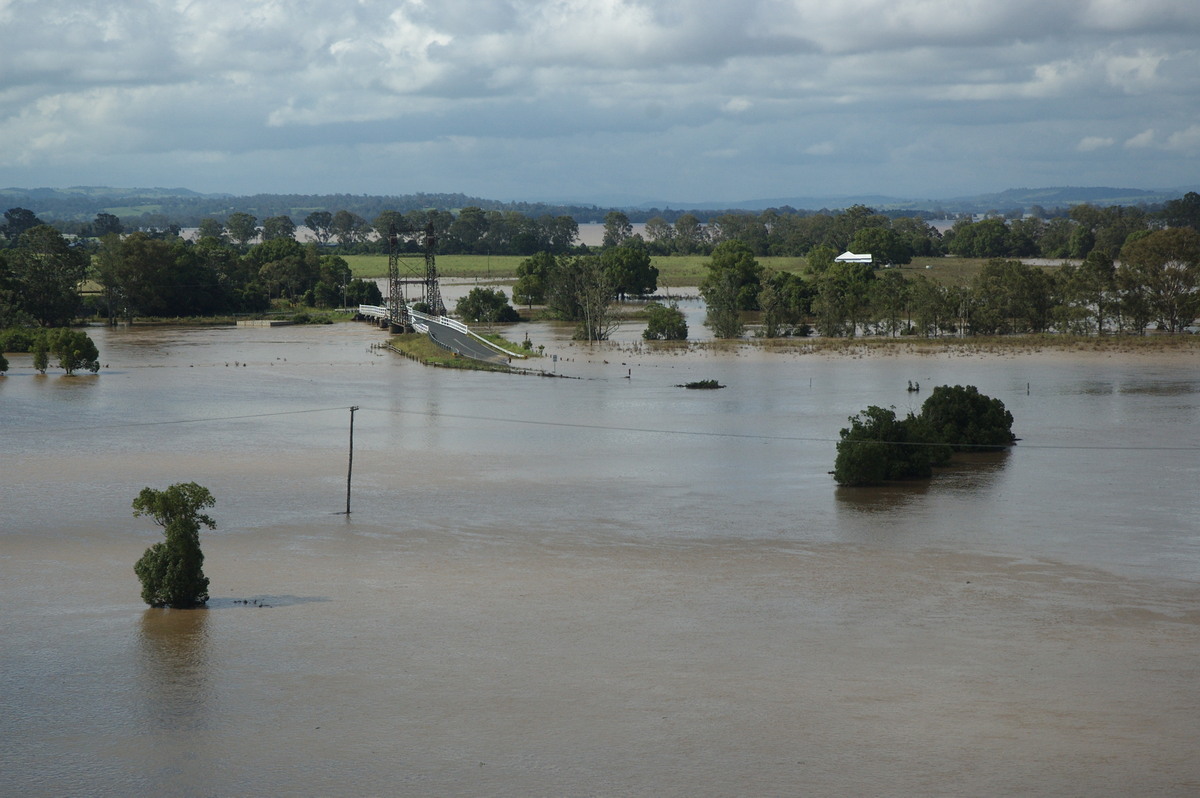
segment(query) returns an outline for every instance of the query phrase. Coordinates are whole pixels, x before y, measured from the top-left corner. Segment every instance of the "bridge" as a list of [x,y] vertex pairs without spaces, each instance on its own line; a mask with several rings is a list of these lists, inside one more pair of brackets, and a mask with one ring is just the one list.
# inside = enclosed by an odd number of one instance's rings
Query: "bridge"
[[[415,331],[427,334],[435,344],[458,355],[487,362],[506,363],[512,358],[525,359],[525,355],[505,349],[480,336],[463,323],[446,316],[434,316],[413,310],[405,305],[404,313]],[[394,308],[371,305],[358,305],[358,316],[375,320],[382,326],[401,330],[405,325],[396,324]]]
[[[464,324],[448,317],[441,295],[435,260],[437,239],[431,220],[422,231],[406,226],[402,231],[394,220],[387,236],[389,248],[388,293],[387,306],[359,305],[358,317],[376,319],[380,325],[394,331],[404,332],[410,330],[426,333],[435,344],[458,355],[486,362],[508,363],[513,357],[523,359],[525,355],[504,349],[474,333]],[[400,263],[405,257],[401,252],[400,242],[415,237],[420,239],[424,273],[421,277],[407,278],[401,274]],[[418,312],[408,305],[406,290],[409,285],[421,286],[423,305],[429,313]]]

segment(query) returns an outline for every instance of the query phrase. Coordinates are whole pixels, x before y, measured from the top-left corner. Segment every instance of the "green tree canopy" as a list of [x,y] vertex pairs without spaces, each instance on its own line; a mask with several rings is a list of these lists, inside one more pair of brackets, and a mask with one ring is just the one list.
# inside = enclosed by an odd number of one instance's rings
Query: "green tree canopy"
[[828,336],[839,336],[854,337],[867,320],[871,304],[871,288],[876,276],[875,271],[869,264],[847,263],[835,263],[819,275],[817,282],[817,292],[812,304],[813,311],[822,334]]
[[546,301],[547,280],[557,267],[557,260],[553,254],[543,251],[521,261],[517,267],[517,280],[513,288],[513,301],[526,305],[541,304]]
[[873,406],[850,418],[851,426],[841,430],[835,463],[834,478],[839,485],[853,486],[874,485],[890,481],[930,477],[933,467],[946,464],[954,451],[998,449],[1011,445],[1016,440],[1011,431],[1013,419],[1000,400],[984,396],[973,386],[938,386],[924,404],[919,415],[909,414],[904,420],[897,417],[894,410]]
[[174,484],[163,490],[144,488],[132,503],[134,517],[149,516],[164,529],[165,540],[149,547],[133,567],[142,584],[141,598],[151,607],[189,608],[205,604],[209,597],[208,590],[209,580],[203,573],[204,556],[200,547],[199,532],[201,525],[211,529],[215,528],[215,521],[201,511],[214,505],[215,500],[207,489],[193,482]]
[[949,448],[938,445],[927,426],[910,413],[905,419],[897,418],[894,410],[871,405],[858,415],[850,417],[850,427],[841,430],[835,463],[834,478],[839,485],[850,486],[876,485],[883,482],[930,477],[934,466],[944,464],[949,456]]
[[92,225],[91,235],[96,238],[102,238],[107,235],[119,235],[124,232],[123,226],[119,218],[111,213],[101,212],[96,215]]
[[683,313],[675,303],[668,307],[656,302],[651,302],[646,307],[648,318],[647,326],[642,335],[645,340],[686,340],[688,335],[688,326]]
[[230,214],[226,221],[225,226],[230,238],[241,246],[245,246],[261,232],[257,226],[257,217],[241,211]]
[[481,287],[475,287],[456,302],[456,314],[468,322],[503,323],[520,321],[519,315],[509,303],[506,295],[503,290]]
[[708,271],[700,286],[701,292],[707,299],[713,288],[720,282],[726,288],[731,286],[736,296],[736,303],[739,310],[758,310],[758,297],[763,271],[761,264],[757,261],[751,248],[743,242],[735,239],[721,242],[714,248],[707,266]]
[[1139,283],[1144,288],[1146,300],[1162,326],[1168,332],[1181,332],[1193,322],[1200,313],[1200,232],[1190,226],[1155,231],[1132,239],[1121,251],[1122,267],[1132,281]]
[[26,231],[44,224],[42,220],[38,218],[34,212],[24,208],[17,207],[9,209],[4,212],[5,224],[0,226],[0,230],[9,240],[16,240]]
[[263,241],[269,241],[279,239],[294,239],[296,230],[296,226],[292,219],[286,215],[279,215],[281,216],[270,217],[263,221],[262,232]]
[[984,395],[974,386],[937,386],[922,406],[921,417],[935,439],[950,446],[956,451],[984,448],[997,448],[1009,446],[1016,440],[1012,432],[1013,417],[1001,400]]
[[875,263],[900,265],[911,263],[913,252],[909,243],[893,230],[880,227],[868,227],[857,231],[848,248],[857,253],[871,254]]
[[47,225],[40,225],[25,230],[18,239],[16,248],[8,254],[10,278],[20,308],[42,325],[49,327],[66,325],[76,318],[81,308],[79,288],[86,275],[90,259],[84,250],[71,246],[57,230]]
[[604,226],[603,247],[619,246],[632,236],[632,225],[628,216],[623,212],[614,210],[607,213],[605,217]]
[[657,289],[658,269],[651,264],[651,260],[644,244],[637,238],[628,240],[624,245],[607,248],[601,255],[601,260],[617,295],[623,300],[628,295],[642,296],[654,293]]
[[225,239],[225,227],[219,220],[209,217],[200,220],[197,232],[197,239],[209,238],[221,241]]
[[619,323],[613,310],[614,289],[609,274],[599,256],[572,256],[557,258],[546,279],[545,296],[547,308],[560,319],[580,322],[575,337],[580,340],[595,341],[606,340]]
[[1185,194],[1182,198],[1168,201],[1165,205],[1162,215],[1169,227],[1189,227],[1200,232],[1200,194],[1192,191]]
[[67,328],[46,331],[49,352],[58,358],[60,367],[64,369],[67,375],[71,375],[76,371],[82,369],[95,373],[99,370],[98,349],[90,337],[84,331]]
[[306,216],[304,220],[304,224],[312,233],[317,242],[322,245],[327,244],[332,234],[331,230],[333,218],[333,214],[328,211],[314,211]]

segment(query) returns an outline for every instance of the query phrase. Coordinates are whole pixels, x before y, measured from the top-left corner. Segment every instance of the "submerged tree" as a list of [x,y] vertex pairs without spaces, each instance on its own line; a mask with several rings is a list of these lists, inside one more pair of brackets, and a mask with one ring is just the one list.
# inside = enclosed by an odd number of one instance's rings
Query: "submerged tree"
[[933,467],[947,464],[953,451],[999,449],[1016,441],[1011,431],[1013,418],[1001,401],[982,394],[973,386],[938,386],[925,402],[919,415],[910,414],[904,419],[897,418],[894,410],[873,406],[850,418],[851,426],[841,430],[841,439],[837,445],[834,478],[839,485],[857,486],[874,485],[890,481],[931,477]]
[[688,335],[688,327],[685,316],[676,303],[672,302],[670,306],[666,306],[660,303],[652,302],[646,306],[648,324],[642,335],[645,340],[686,340]]
[[870,406],[859,414],[850,418],[851,427],[841,430],[835,463],[834,478],[839,485],[855,486],[872,485],[890,481],[931,477],[933,466],[943,464],[949,459],[949,448],[939,444],[928,426],[920,418],[910,414],[904,419],[898,418],[892,409]]
[[1013,417],[1000,399],[992,398],[980,393],[975,386],[937,386],[922,406],[921,417],[937,440],[950,446],[957,451],[984,448],[998,448],[1011,445],[1016,440],[1012,432]]
[[164,530],[165,540],[150,546],[133,567],[142,584],[141,598],[152,607],[190,608],[205,604],[209,597],[208,590],[209,581],[203,572],[203,556],[199,541],[199,531],[202,524],[210,529],[216,528],[213,519],[200,511],[215,504],[215,500],[207,489],[193,482],[175,484],[161,491],[145,487],[132,504],[135,516],[150,515]]
[[96,345],[87,334],[79,330],[64,328],[46,332],[49,351],[59,359],[59,366],[70,376],[76,371],[82,369],[95,373],[99,371],[99,354]]

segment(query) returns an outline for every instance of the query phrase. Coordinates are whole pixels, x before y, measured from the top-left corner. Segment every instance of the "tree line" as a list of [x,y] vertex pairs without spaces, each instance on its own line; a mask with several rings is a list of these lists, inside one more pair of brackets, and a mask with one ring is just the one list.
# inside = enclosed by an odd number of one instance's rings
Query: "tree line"
[[[345,259],[289,237],[277,237],[247,247],[222,237],[202,236],[193,241],[139,231],[125,235],[116,224],[99,239],[73,241],[32,214],[15,209],[5,213],[7,246],[0,250],[0,328],[26,326],[61,327],[85,315],[127,319],[136,316],[177,317],[258,312],[269,308],[273,298],[320,308],[382,302],[376,283],[353,278]],[[100,290],[84,299],[80,288],[90,278]]]
[[[1077,205],[1054,216],[1040,209],[1030,214],[963,216],[944,232],[928,222],[928,215],[894,216],[858,204],[839,212],[769,209],[761,212],[665,213],[647,217],[644,233],[633,233],[630,211],[610,210],[604,216],[604,247],[619,244],[630,238],[641,238],[651,255],[708,255],[720,243],[738,239],[757,256],[809,257],[824,261],[847,249],[874,255],[877,262],[904,265],[916,257],[947,255],[978,258],[1030,257],[1083,259],[1095,249],[1114,259],[1130,235],[1163,227],[1200,226],[1200,195],[1192,192],[1153,211],[1142,207]],[[319,245],[337,248],[340,254],[388,251],[392,232],[430,231],[437,239],[440,254],[530,255],[543,251],[560,254],[585,252],[579,241],[579,218],[595,218],[596,209],[570,208],[568,213],[537,212],[535,205],[497,209],[467,203],[454,212],[442,206],[381,208],[369,216],[350,209],[309,211],[302,219],[284,212],[261,217],[244,210],[205,215],[196,221],[200,236],[242,245],[295,237],[300,225],[306,226]],[[55,226],[63,232],[86,240],[126,231],[121,219],[103,211],[89,223]],[[10,209],[0,230],[9,241],[32,225],[33,212],[20,208]],[[136,224],[129,229],[157,237],[173,237],[181,233],[180,220],[163,219],[160,225]],[[422,247],[421,236],[409,236],[403,243],[410,251]],[[428,200],[466,199],[457,195],[417,195]],[[274,207],[289,207],[286,196]]]
[[[1171,332],[1185,328],[1196,318],[1196,238],[1200,222],[1200,195],[1190,193],[1153,216],[1139,209],[1075,207],[1067,218],[962,219],[943,235],[920,218],[891,218],[859,205],[837,214],[725,214],[702,226],[691,214],[679,214],[674,224],[646,224],[646,235],[635,234],[628,215],[614,210],[605,215],[603,245],[595,251],[577,244],[578,226],[571,217],[530,216],[468,207],[455,214],[445,211],[383,211],[370,223],[348,211],[313,211],[303,220],[317,240],[301,245],[290,216],[259,219],[243,212],[202,220],[196,239],[187,241],[170,231],[124,231],[120,218],[99,213],[91,225],[99,237],[71,240],[24,208],[6,211],[0,255],[0,326],[27,323],[61,327],[83,312],[78,286],[89,276],[102,288],[89,311],[110,316],[183,316],[260,311],[277,297],[318,307],[382,301],[373,282],[353,280],[341,252],[398,245],[406,251],[419,251],[432,232],[442,252],[532,254],[519,266],[513,301],[519,304],[544,304],[558,317],[580,322],[584,339],[606,338],[613,299],[650,294],[658,287],[651,256],[665,250],[707,254],[710,271],[700,287],[709,308],[709,323],[719,337],[741,336],[745,311],[761,311],[764,335],[805,333],[812,324],[825,335],[886,334],[996,334],[1055,330],[1075,332],[1140,331],[1152,322]],[[944,250],[991,259],[971,284],[952,286],[870,265],[835,262],[841,249],[872,253],[877,263],[904,264],[918,253],[936,254]],[[757,256],[804,250],[808,275],[764,271]],[[1081,260],[1050,272],[1015,260],[1021,254],[1065,251]]]
[[[948,255],[975,258],[1011,258],[1084,259],[1095,250],[1114,260],[1129,237],[1165,227],[1189,227],[1200,230],[1200,194],[1191,192],[1153,212],[1139,207],[1078,205],[1055,217],[1044,213],[1006,217],[994,212],[978,219],[971,214],[958,219],[949,229],[941,231],[922,216],[894,217],[858,204],[840,212],[781,212],[772,208],[757,214],[729,212],[714,216],[706,223],[690,212],[677,216],[672,223],[660,215],[645,222],[645,238],[652,254],[709,254],[719,243],[740,240],[757,256],[787,256],[827,262],[845,250],[872,254],[876,262],[903,266],[915,258]],[[621,213],[612,211],[606,219],[606,237],[610,219],[619,226]]]
[[764,269],[746,243],[726,241],[714,248],[701,288],[708,310],[708,324],[718,338],[736,338],[744,333],[744,311],[761,311],[764,336],[808,334],[810,321],[824,336],[849,337],[862,334],[895,336],[996,335],[1058,331],[1076,334],[1143,333],[1150,324],[1169,333],[1183,332],[1200,314],[1200,232],[1191,227],[1176,227],[1133,233],[1118,251],[1119,261],[1096,249],[1081,262],[1048,269],[1007,258],[990,259],[969,283],[958,285],[943,284],[918,273],[911,278],[899,269],[878,269],[867,263],[810,263],[807,277]]

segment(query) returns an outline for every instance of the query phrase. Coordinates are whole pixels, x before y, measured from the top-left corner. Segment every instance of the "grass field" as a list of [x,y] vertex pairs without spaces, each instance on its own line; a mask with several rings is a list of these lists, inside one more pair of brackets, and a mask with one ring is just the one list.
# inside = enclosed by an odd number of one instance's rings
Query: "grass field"
[[[448,278],[488,278],[500,280],[515,280],[518,265],[524,260],[524,256],[476,255],[442,255],[437,257],[438,275]],[[930,257],[918,258],[900,270],[909,277],[921,274],[943,283],[967,285],[986,263],[987,259]],[[706,273],[709,257],[701,255],[687,256],[660,256],[652,258],[652,262],[659,270],[659,287],[675,288],[699,285]],[[387,276],[388,258],[383,255],[344,255],[355,277],[382,278]],[[768,269],[803,274],[807,266],[807,259],[799,257],[758,257],[758,262]],[[421,257],[404,258],[401,263],[402,273],[423,274],[424,263]]]

